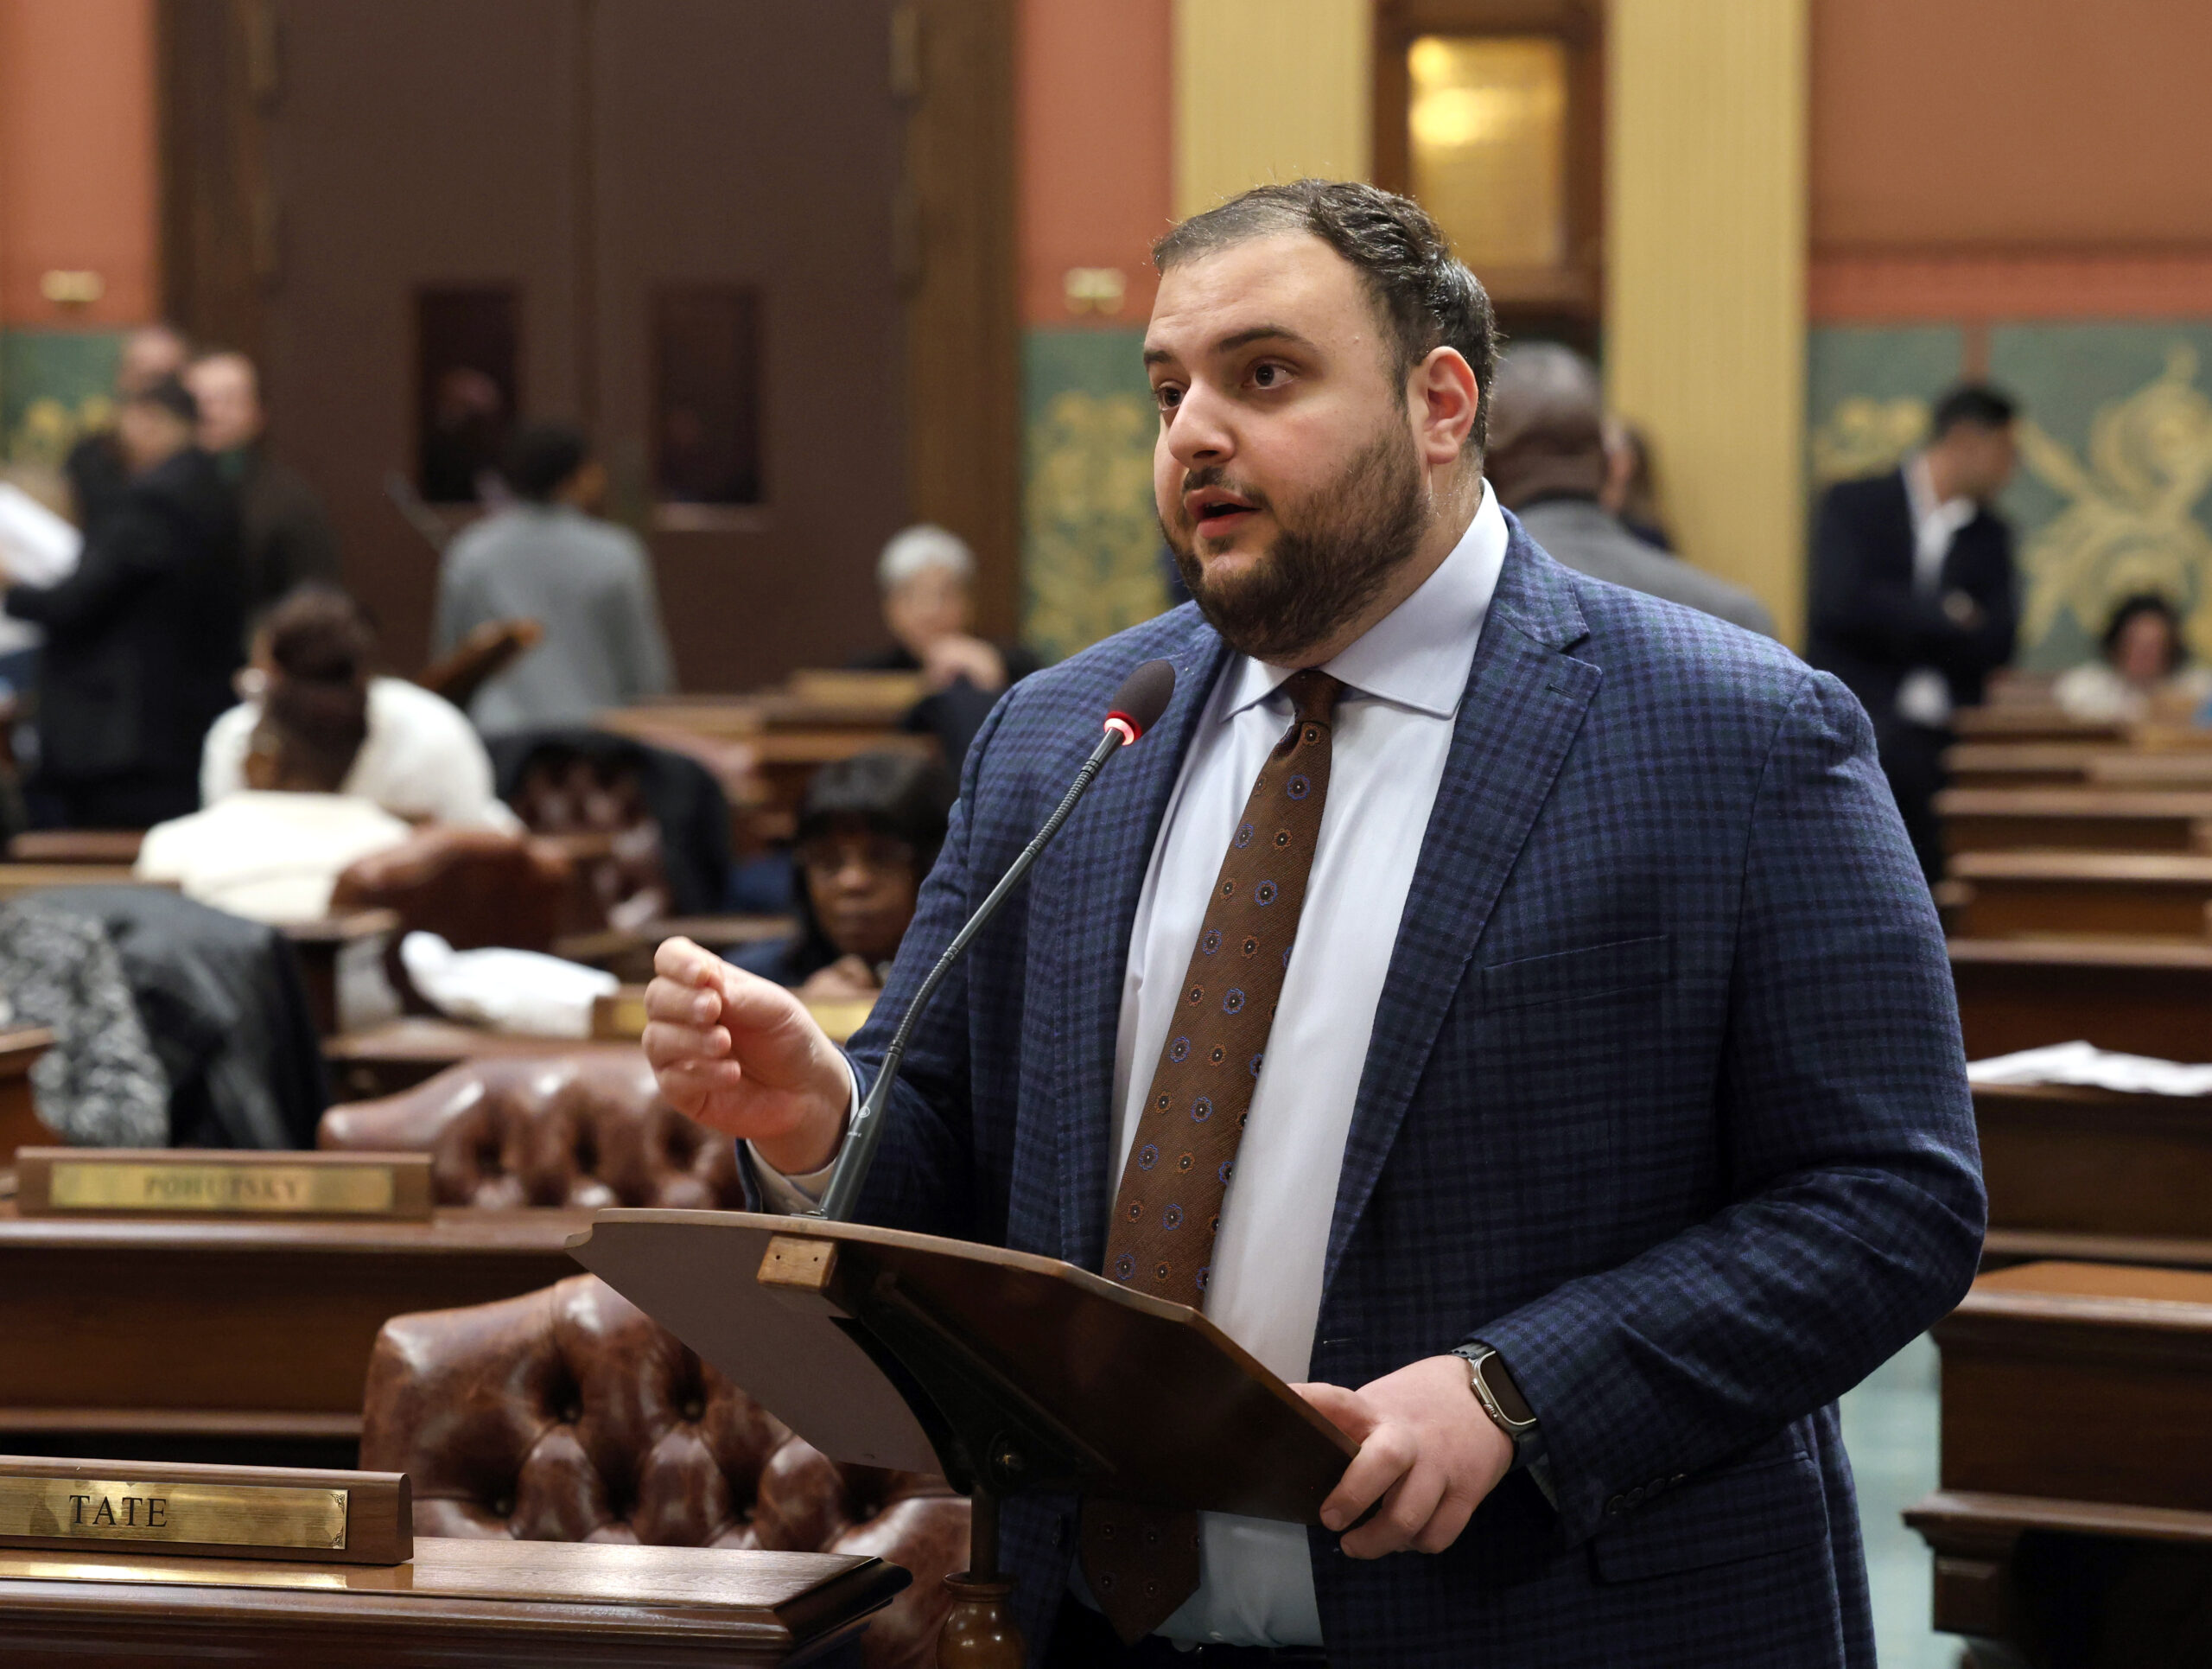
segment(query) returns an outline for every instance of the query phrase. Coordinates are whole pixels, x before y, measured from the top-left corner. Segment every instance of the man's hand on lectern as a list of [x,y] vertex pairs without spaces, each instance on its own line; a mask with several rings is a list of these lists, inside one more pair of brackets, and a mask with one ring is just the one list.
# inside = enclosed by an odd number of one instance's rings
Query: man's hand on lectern
[[1456,1354],[1419,1360],[1354,1391],[1326,1383],[1304,1383],[1291,1387],[1362,1447],[1321,1508],[1322,1523],[1334,1531],[1352,1524],[1379,1498],[1383,1506],[1372,1519],[1341,1538],[1342,1551],[1351,1558],[1371,1558],[1405,1550],[1439,1553],[1454,1542],[1481,1501],[1511,1468],[1513,1444],[1484,1411],[1471,1391],[1467,1362]]
[[842,1058],[798,999],[784,987],[733,966],[686,938],[664,940],[655,955],[656,977],[648,986],[643,1046],[664,1097],[681,1112],[715,1130],[751,1142],[764,1162],[787,1175],[804,1175],[829,1163],[841,1141],[850,1099],[851,1080]]

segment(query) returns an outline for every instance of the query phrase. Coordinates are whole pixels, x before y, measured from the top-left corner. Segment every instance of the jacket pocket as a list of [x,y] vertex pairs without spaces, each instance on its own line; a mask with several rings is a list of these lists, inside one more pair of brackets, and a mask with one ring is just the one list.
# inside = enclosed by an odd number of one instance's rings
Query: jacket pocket
[[1819,1469],[1811,1455],[1794,1453],[1691,1479],[1637,1510],[1629,1523],[1599,1534],[1588,1544],[1596,1574],[1600,1581],[1630,1581],[1707,1567],[1802,1547],[1826,1538],[1828,1529],[1826,1498]]
[[1664,983],[1671,975],[1671,935],[1659,934],[1487,965],[1480,968],[1482,1002],[1485,1012],[1586,1000]]

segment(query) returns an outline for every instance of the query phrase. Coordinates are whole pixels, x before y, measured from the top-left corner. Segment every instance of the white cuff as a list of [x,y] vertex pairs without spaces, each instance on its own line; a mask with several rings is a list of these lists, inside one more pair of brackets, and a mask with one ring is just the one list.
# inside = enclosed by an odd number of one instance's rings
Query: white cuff
[[[794,1175],[784,1174],[766,1162],[750,1142],[745,1143],[746,1154],[768,1211],[785,1214],[802,1214],[813,1211],[819,1204],[821,1194],[830,1182],[843,1145],[843,1135],[830,1161],[814,1171]],[[856,1078],[848,1060],[849,1103],[843,1127],[849,1132],[857,1115],[860,1100]]]

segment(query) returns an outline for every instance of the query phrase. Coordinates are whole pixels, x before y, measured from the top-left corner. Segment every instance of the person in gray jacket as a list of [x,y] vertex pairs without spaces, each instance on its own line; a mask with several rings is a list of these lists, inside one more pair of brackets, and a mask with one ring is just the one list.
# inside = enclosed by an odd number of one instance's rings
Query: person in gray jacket
[[1599,502],[1607,475],[1601,390],[1594,367],[1567,348],[1546,342],[1519,347],[1501,362],[1490,392],[1491,427],[1484,470],[1504,506],[1514,513],[1532,538],[1560,562],[1586,575],[1697,609],[1769,637],[1776,636],[1774,619],[1766,606],[1750,593],[1659,551],[1636,536]]
[[544,640],[484,685],[469,704],[469,716],[485,736],[589,723],[598,712],[669,691],[672,669],[647,552],[633,533],[589,513],[606,489],[605,472],[592,458],[581,432],[563,424],[526,426],[514,439],[504,472],[517,500],[462,532],[446,551],[441,568],[433,653],[447,654],[474,627],[491,621],[531,617],[543,623]]

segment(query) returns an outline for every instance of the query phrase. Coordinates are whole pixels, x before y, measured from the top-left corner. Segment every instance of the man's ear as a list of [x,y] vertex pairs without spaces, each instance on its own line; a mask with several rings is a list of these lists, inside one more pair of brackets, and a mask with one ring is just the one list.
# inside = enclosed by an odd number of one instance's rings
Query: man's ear
[[1455,348],[1442,346],[1432,350],[1408,376],[1408,404],[1422,462],[1433,468],[1452,464],[1465,454],[1479,407],[1481,392],[1471,366]]

